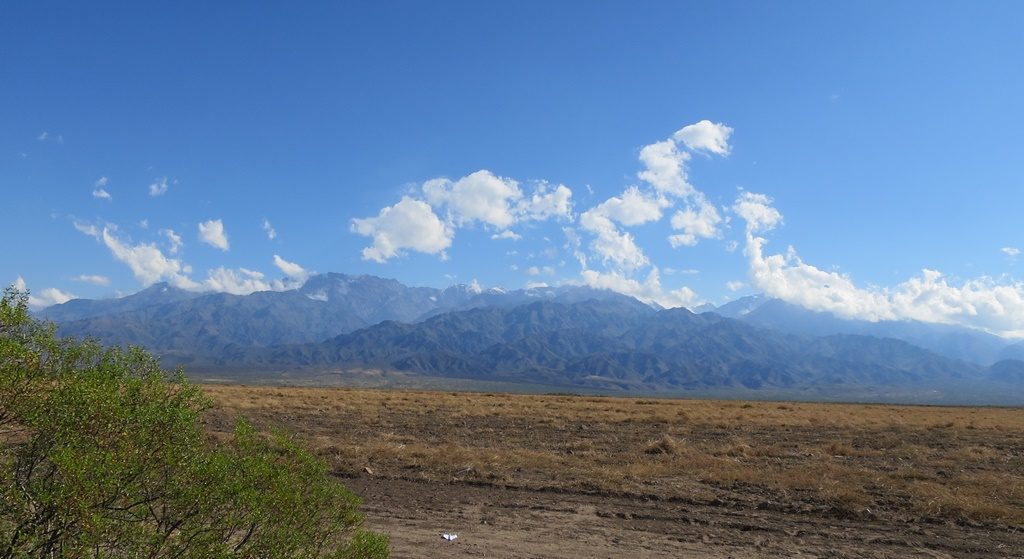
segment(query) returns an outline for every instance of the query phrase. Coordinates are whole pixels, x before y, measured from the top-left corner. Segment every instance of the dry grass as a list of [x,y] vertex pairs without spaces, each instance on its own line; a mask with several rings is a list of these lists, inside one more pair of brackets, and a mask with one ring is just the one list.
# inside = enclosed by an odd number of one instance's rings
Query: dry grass
[[723,502],[735,505],[900,521],[933,520],[1024,526],[1024,410],[1011,409],[672,400],[338,389],[208,386],[217,404],[207,420],[213,434],[227,430],[234,415],[244,415],[262,426],[281,425],[307,439],[341,476],[364,475],[366,467],[376,476],[444,482],[459,480],[495,485],[621,494],[704,503]]

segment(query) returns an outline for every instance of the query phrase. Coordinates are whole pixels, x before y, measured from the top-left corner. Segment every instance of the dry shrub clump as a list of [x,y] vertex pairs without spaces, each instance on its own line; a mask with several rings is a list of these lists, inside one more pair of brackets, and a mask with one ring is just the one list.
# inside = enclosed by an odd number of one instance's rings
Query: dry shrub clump
[[649,442],[644,449],[644,454],[660,454],[675,455],[680,453],[682,449],[681,443],[669,435],[665,434],[659,439]]

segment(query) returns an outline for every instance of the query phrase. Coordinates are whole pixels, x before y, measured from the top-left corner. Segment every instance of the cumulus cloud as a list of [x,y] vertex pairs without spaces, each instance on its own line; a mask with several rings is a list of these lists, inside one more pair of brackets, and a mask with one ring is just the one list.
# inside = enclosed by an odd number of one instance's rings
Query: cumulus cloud
[[444,251],[452,244],[453,230],[438,217],[427,203],[406,196],[394,206],[384,207],[376,217],[352,219],[351,231],[360,235],[372,237],[374,244],[363,249],[362,254],[363,259],[382,263],[391,258],[401,255],[405,249],[430,254],[441,254],[444,258]]
[[688,182],[685,165],[690,158],[690,154],[684,151],[679,150],[676,143],[669,139],[644,146],[638,155],[645,168],[638,175],[640,179],[646,181],[656,189],[659,193],[681,197],[687,196],[693,192],[693,188]]
[[573,221],[572,191],[564,185],[552,186],[543,180],[537,183],[532,194],[525,195],[517,180],[496,175],[485,168],[458,179],[436,178],[424,181],[419,192],[404,196],[398,204],[383,208],[377,217],[352,220],[352,232],[374,238],[374,245],[363,249],[363,258],[383,262],[402,253],[403,248],[446,257],[444,251],[451,245],[456,229],[480,225],[492,231],[491,239],[522,239],[521,234],[511,230],[514,225],[526,222],[556,219]]
[[[39,291],[39,293],[31,293],[28,298],[28,304],[31,309],[36,310],[42,309],[50,306],[63,303],[76,298],[73,294],[54,288],[47,288]],[[21,291],[27,291],[28,289],[25,280],[20,276],[18,276],[12,286]]]
[[549,266],[537,267],[539,266],[532,266],[527,269],[526,273],[531,276],[545,275],[549,275],[554,274],[555,271],[553,267]]
[[1016,247],[1003,247],[999,250],[1006,255],[1011,257],[1015,257],[1021,254],[1021,250]]
[[[232,269],[221,266],[208,271],[206,279],[200,282],[191,279],[192,268],[180,260],[166,254],[154,243],[141,242],[136,244],[119,238],[113,225],[108,226],[97,232],[95,226],[76,223],[76,228],[85,233],[96,237],[109,249],[116,260],[128,265],[136,279],[145,287],[164,280],[178,288],[196,291],[216,291],[242,295],[258,291],[291,289],[300,286],[311,273],[297,263],[286,261],[278,255],[273,256],[274,265],[286,276],[284,280],[267,280],[262,272],[241,267]],[[160,234],[167,239],[169,253],[173,255],[178,252],[182,240],[172,229],[161,229]],[[109,285],[109,279],[103,276],[82,275],[73,279],[98,285]]]
[[621,230],[615,223],[626,225],[637,225],[662,218],[662,200],[647,196],[635,186],[629,186],[620,197],[612,197],[580,215],[580,227],[594,235],[594,239],[590,244],[590,251],[598,257],[605,266],[611,266],[621,270],[631,271],[646,265],[649,261],[631,233]]
[[749,262],[749,276],[751,284],[769,295],[812,310],[831,312],[839,316],[872,321],[905,319],[936,323],[958,324],[1010,336],[1024,335],[1024,282],[997,281],[987,277],[968,280],[955,284],[938,271],[929,269],[893,287],[858,287],[849,275],[833,271],[825,271],[801,260],[792,246],[784,254],[766,254],[767,239],[754,233],[768,230],[783,219],[778,211],[768,206],[769,200],[761,195],[749,195],[747,201],[758,200],[740,215],[748,220],[745,254]]
[[166,281],[177,287],[185,289],[196,289],[200,286],[187,276],[187,268],[179,260],[165,256],[155,244],[141,243],[133,245],[123,241],[117,237],[109,227],[105,227],[100,236],[103,243],[117,260],[129,266],[135,278],[145,286],[161,281]]
[[704,151],[726,157],[730,151],[729,138],[733,132],[732,128],[721,123],[713,123],[708,120],[702,120],[696,123],[684,127],[672,135],[674,139],[681,142],[690,150]]
[[100,275],[92,275],[82,274],[72,279],[81,282],[88,283],[99,286],[107,286],[110,284],[110,280],[108,277]]
[[208,278],[203,282],[203,286],[212,291],[224,292],[236,295],[247,295],[259,291],[268,291],[272,288],[270,284],[264,280],[264,273],[244,268],[230,269],[223,267],[219,267],[209,271]]
[[507,228],[517,221],[515,205],[523,196],[516,180],[500,177],[486,170],[480,170],[453,182],[447,179],[433,179],[423,184],[423,191],[427,201],[434,207],[446,207],[453,222],[460,227],[473,222],[480,222],[501,229]]
[[274,240],[278,234],[271,224],[268,219],[264,218],[262,222],[262,227],[269,240]]
[[667,204],[666,200],[645,194],[635,186],[630,186],[619,196],[613,196],[600,204],[586,211],[581,218],[581,223],[585,220],[593,224],[595,218],[605,218],[626,226],[634,226],[658,220],[662,217],[662,209]]
[[286,261],[278,255],[274,253],[273,258],[273,262],[276,267],[289,278],[293,278],[297,280],[303,281],[308,277],[309,273],[307,270],[297,263]]
[[225,252],[229,250],[229,242],[221,219],[211,220],[198,224],[198,231],[200,240],[209,245],[219,249]]
[[653,303],[667,308],[682,307],[692,307],[703,302],[691,288],[684,287],[674,290],[667,290],[662,287],[658,267],[653,267],[646,277],[642,281],[618,272],[601,272],[594,270],[586,269],[582,271],[582,279],[584,284],[597,289],[606,289],[632,296],[648,304]]
[[669,241],[673,247],[686,246],[695,246],[700,238],[717,238],[721,236],[719,225],[723,220],[716,208],[705,199],[703,195],[698,195],[696,199],[696,203],[676,212],[671,221],[671,227],[684,233],[670,236]]
[[183,245],[183,242],[181,236],[171,229],[162,229],[158,232],[167,239],[168,247],[168,252],[172,255],[176,255]]
[[782,223],[782,214],[772,206],[773,200],[766,195],[748,192],[743,192],[736,200],[731,209],[745,221],[748,233],[768,232]]
[[614,196],[580,215],[580,227],[595,236],[589,246],[591,250],[606,265],[612,265],[623,270],[634,270],[646,265],[649,261],[631,233],[620,230],[616,223],[626,226],[633,226],[659,220],[662,215],[664,200],[643,193],[634,186],[626,189],[621,196]]
[[542,221],[554,218],[572,220],[572,192],[567,186],[559,184],[552,189],[549,184],[541,182],[535,192],[530,196],[521,200],[518,204],[516,209],[521,219],[527,220]]
[[581,227],[595,235],[589,246],[591,250],[602,262],[606,267],[613,266],[621,270],[632,271],[649,264],[649,259],[636,242],[632,234],[621,231],[608,219],[602,216],[585,214],[581,218]]
[[[676,234],[668,238],[674,246],[691,246],[701,239],[721,237],[720,227],[727,221],[710,201],[688,181],[687,168],[694,151],[723,156],[728,155],[732,129],[722,124],[702,121],[681,129],[667,139],[641,147],[638,156],[643,168],[638,173],[641,185],[628,187],[619,195],[609,197],[578,215],[579,226],[590,238],[585,246],[573,228],[564,228],[568,242],[564,248],[571,250],[591,283],[602,283],[612,288],[616,286],[668,305],[690,304],[697,297],[685,288],[673,291],[662,289],[657,268],[647,269],[652,263],[628,228],[661,220],[667,210],[679,203],[684,204],[672,219]],[[441,255],[452,244],[456,229],[478,225],[490,230],[491,239],[520,239],[522,232],[513,230],[514,226],[531,221],[558,220],[577,221],[571,191],[567,186],[538,182],[532,193],[526,193],[519,182],[484,169],[458,179],[438,178],[425,181],[417,192],[409,193],[398,204],[384,208],[377,217],[352,220],[351,231],[374,239],[373,244],[363,249],[363,258],[383,262],[400,254],[405,249]],[[542,267],[525,270],[531,274],[544,273]],[[600,270],[591,269],[595,263]]]
[[734,292],[739,290],[745,287],[747,285],[741,281],[729,281],[725,283],[727,290]]
[[697,123],[683,127],[670,138],[644,146],[640,151],[639,158],[644,165],[644,169],[638,173],[639,178],[650,184],[661,194],[685,199],[698,192],[688,180],[687,165],[691,158],[689,151],[701,151],[725,157],[730,151],[729,139],[733,129],[723,124],[703,120]]
[[161,177],[154,180],[148,187],[150,197],[156,197],[164,195],[168,189],[168,181],[167,177]]
[[[680,232],[668,236],[668,240],[673,247],[694,246],[702,239],[722,238],[721,226],[726,220],[704,194],[691,184],[688,177],[688,165],[692,158],[691,150],[727,157],[732,128],[705,120],[682,128],[671,137],[642,147],[638,156],[642,166],[637,176],[652,190],[646,191],[632,185],[620,196],[612,197],[580,214],[580,227],[595,237],[588,246],[589,255],[576,248],[575,254],[582,267],[585,280],[588,284],[597,284],[667,306],[692,305],[698,298],[688,287],[673,291],[662,290],[658,271],[626,228],[660,220],[665,210],[679,203],[685,204],[671,218],[672,229]],[[602,271],[590,269],[590,262],[596,259],[606,268]],[[650,271],[643,272],[650,265]]]

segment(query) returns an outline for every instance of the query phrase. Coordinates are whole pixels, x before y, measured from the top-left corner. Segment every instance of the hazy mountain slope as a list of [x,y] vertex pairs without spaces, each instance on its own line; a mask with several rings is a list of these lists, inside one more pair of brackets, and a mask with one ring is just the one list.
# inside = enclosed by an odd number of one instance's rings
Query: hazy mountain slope
[[92,300],[86,299],[76,299],[60,304],[51,306],[36,313],[38,317],[60,323],[84,319],[92,317],[122,313],[149,307],[189,300],[201,296],[202,294],[173,287],[161,281],[139,292],[121,298]]
[[1024,360],[1024,342],[1015,342],[1003,348],[999,353],[999,359],[1002,360],[1012,359],[1017,360]]
[[951,360],[898,340],[846,335],[812,338],[784,334],[709,313],[698,316],[684,309],[655,311],[639,303],[594,300],[571,304],[537,302],[510,308],[491,307],[443,314],[413,325],[389,321],[320,343],[269,349],[237,356],[258,365],[293,365],[374,367],[416,372],[431,375],[586,386],[628,388],[797,387],[827,384],[886,385],[947,382],[983,375],[979,366]]
[[947,356],[991,351],[996,342],[973,331],[912,323],[872,323],[842,320],[826,313],[814,313],[762,297],[745,298],[700,315],[684,309],[656,309],[624,295],[577,286],[509,291],[462,285],[443,289],[408,287],[396,281],[369,276],[326,274],[311,277],[300,289],[237,296],[222,293],[197,295],[159,285],[122,299],[62,305],[47,311],[49,316],[80,317],[60,324],[61,334],[95,336],[108,343],[142,345],[162,355],[167,365],[287,370],[298,367],[371,367],[443,376],[616,389],[783,389],[819,386],[942,386],[948,383],[1019,383],[1023,362],[1006,360],[988,369],[944,356],[896,338],[913,338],[944,347]]
[[109,344],[136,344],[155,350],[212,355],[230,346],[253,347],[316,342],[388,320],[411,322],[451,310],[492,306],[509,307],[535,300],[570,302],[594,298],[642,304],[629,297],[612,292],[572,286],[512,291],[496,289],[485,290],[460,284],[443,290],[424,287],[408,287],[393,279],[330,273],[310,277],[302,287],[294,290],[257,292],[243,296],[223,293],[197,294],[159,285],[122,299],[90,301],[78,300],[52,307],[40,316],[59,322],[61,335],[95,337]]
[[1007,344],[1006,340],[984,332],[959,326],[936,324],[913,321],[885,321],[873,322],[840,318],[831,313],[811,311],[779,300],[759,295],[738,299],[713,311],[722,315],[740,319],[753,325],[799,335],[816,336],[847,334],[899,339],[935,352],[946,357],[987,365],[1000,359],[1000,353]]

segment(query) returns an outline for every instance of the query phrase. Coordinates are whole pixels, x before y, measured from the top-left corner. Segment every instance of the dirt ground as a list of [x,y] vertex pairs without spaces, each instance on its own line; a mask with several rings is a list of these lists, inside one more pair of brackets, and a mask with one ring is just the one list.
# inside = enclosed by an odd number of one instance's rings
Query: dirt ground
[[[1024,410],[1018,409],[673,400],[336,389],[209,386],[216,405],[207,418],[214,436],[227,432],[235,416],[246,416],[262,427],[282,426],[311,445],[350,489],[364,497],[367,526],[390,533],[395,557],[1024,557]],[[459,534],[453,542],[443,540],[444,532]]]
[[[1024,533],[964,527],[953,524],[906,525],[875,521],[854,521],[809,514],[651,500],[628,497],[482,487],[459,483],[445,484],[376,479],[365,477],[345,480],[348,486],[366,499],[367,526],[390,533],[395,557],[620,558],[626,557],[719,558],[881,558],[1024,557]],[[459,535],[450,543],[440,536],[445,532]]]

